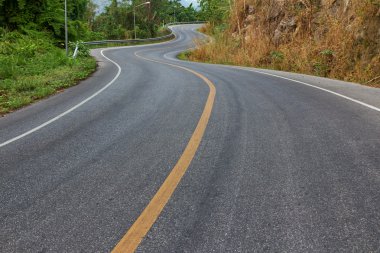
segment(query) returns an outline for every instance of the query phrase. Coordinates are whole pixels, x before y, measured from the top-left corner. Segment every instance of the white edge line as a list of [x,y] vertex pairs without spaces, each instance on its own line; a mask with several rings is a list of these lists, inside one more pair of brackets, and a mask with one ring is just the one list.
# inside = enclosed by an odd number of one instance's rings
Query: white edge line
[[[307,83],[293,79],[284,77],[277,75],[264,72],[251,69],[247,68],[243,68],[236,66],[235,66],[212,64],[212,65],[235,69],[243,70],[270,76],[290,81],[305,85],[310,87],[324,91],[337,96],[369,108],[378,112],[380,112],[380,108],[371,105],[358,100],[352,98],[333,91],[320,87]],[[164,55],[164,59],[165,58],[169,60],[180,61],[182,60],[176,59],[172,59],[167,56],[170,53],[168,53]],[[180,51],[175,51],[175,53],[182,52]],[[188,50],[195,49],[193,48],[192,48]],[[169,52],[172,53],[174,52]]]
[[[138,54],[142,52],[151,51],[149,50],[141,50],[137,51],[133,54],[138,57]],[[182,38],[181,34],[180,33],[178,37],[175,35],[176,40],[181,40]],[[168,59],[166,55],[169,54],[167,52],[164,56],[164,58],[171,60],[169,57]],[[180,50],[178,51],[173,51],[176,52],[180,52],[184,50]],[[171,53],[173,52],[168,52]],[[169,46],[168,48],[170,48]]]
[[[171,58],[167,55],[172,54],[177,54],[178,56],[178,53],[182,52],[185,50],[178,50],[176,51],[172,51],[165,54],[164,53],[164,58],[168,60],[175,61],[183,62],[184,61],[177,59],[179,58]],[[185,51],[189,50],[192,50],[196,48],[194,47],[192,48],[190,48],[186,50]]]
[[114,61],[110,59],[103,54],[103,51],[108,50],[110,49],[104,49],[99,53],[105,58],[116,66],[117,66],[118,70],[118,71],[115,77],[108,83],[102,88],[89,97],[84,100],[68,110],[64,112],[44,123],[26,132],[11,139],[0,144],[0,147],[3,147],[22,138],[31,134],[52,123],[63,117],[83,105],[97,96],[110,86],[116,81],[119,76],[121,72],[121,67]]
[[[257,73],[274,77],[298,83],[317,89],[324,91],[337,96],[356,103],[376,111],[380,113],[380,108],[374,106],[363,102],[352,98],[333,91],[320,87],[307,83],[293,79],[284,77],[277,75],[264,72],[251,69],[247,68],[240,68],[242,67],[223,65],[213,64],[211,65],[217,66],[247,71]],[[171,52],[164,55],[164,58],[169,59],[167,60],[182,61],[180,60],[168,57],[167,55],[172,53],[174,52]],[[175,51],[175,53],[182,52],[180,51]]]
[[257,73],[274,77],[298,83],[317,89],[324,91],[337,96],[356,103],[366,107],[374,110],[380,112],[380,108],[376,107],[358,100],[352,98],[333,91],[320,87],[307,83],[293,79],[284,77],[277,75],[264,72],[250,69],[231,66],[224,66],[226,67],[243,70]]
[[118,69],[116,76],[108,83],[102,88],[78,104],[66,111],[38,126],[28,131],[13,138],[2,143],[0,143],[0,148],[27,136],[47,126],[68,114],[73,111],[77,109],[92,99],[97,96],[113,84],[120,75],[121,71],[121,66],[103,54],[103,51],[113,50],[122,48],[141,47],[155,46],[156,45],[170,44],[174,42],[178,39],[176,34],[174,34],[174,39],[172,40],[167,41],[159,43],[144,45],[131,46],[127,47],[122,47],[106,48],[101,50],[100,53],[102,56],[115,65]]
[[169,44],[174,42],[178,39],[176,34],[174,34],[174,39],[165,42],[152,44],[142,45],[132,46],[122,47],[118,47],[102,49],[100,53],[105,58],[112,63],[118,68],[118,71],[115,77],[108,83],[102,88],[89,97],[73,107],[44,123],[24,133],[6,141],[2,143],[0,143],[0,148],[5,146],[20,139],[33,133],[54,122],[75,110],[95,97],[101,93],[115,82],[119,76],[121,72],[121,67],[114,61],[107,57],[103,54],[103,51],[113,50],[122,48],[139,47],[145,47],[165,44]]

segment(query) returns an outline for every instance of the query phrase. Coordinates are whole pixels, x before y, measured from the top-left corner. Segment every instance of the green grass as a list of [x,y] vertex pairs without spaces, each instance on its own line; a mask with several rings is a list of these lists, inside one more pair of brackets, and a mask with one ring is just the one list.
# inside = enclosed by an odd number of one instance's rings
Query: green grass
[[96,60],[88,56],[84,56],[73,59],[66,56],[64,50],[55,46],[53,41],[49,39],[49,35],[39,32],[31,32],[28,34],[23,34],[16,32],[10,32],[1,34],[0,41],[0,115],[10,112],[50,95],[54,94],[58,91],[76,84],[96,70]]
[[178,54],[177,57],[178,59],[183,60],[189,60],[189,56],[191,55],[191,51],[189,50],[185,51],[184,51]]

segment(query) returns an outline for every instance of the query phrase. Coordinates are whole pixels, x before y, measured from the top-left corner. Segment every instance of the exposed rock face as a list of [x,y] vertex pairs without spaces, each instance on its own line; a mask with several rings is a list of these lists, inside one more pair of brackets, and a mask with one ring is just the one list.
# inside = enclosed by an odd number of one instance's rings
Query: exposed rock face
[[276,45],[280,44],[282,42],[286,42],[287,39],[296,31],[297,25],[297,17],[286,17],[281,20],[274,33],[273,40]]
[[254,14],[255,10],[253,6],[254,5],[248,5],[247,7],[246,5],[248,15]]
[[[369,35],[365,28],[365,24],[361,27],[357,25],[357,20],[364,18],[356,16],[354,2],[364,0],[321,0],[317,1],[305,0],[268,0],[266,5],[255,6],[253,0],[248,0],[245,8],[245,12],[243,22],[243,36],[250,35],[255,28],[264,27],[267,29],[267,33],[271,38],[272,42],[276,45],[288,42],[293,38],[301,31],[306,32],[318,40],[322,38],[329,31],[330,25],[327,21],[335,20],[337,22],[345,22],[346,29],[352,31],[357,38],[365,38],[370,35],[370,40],[380,40],[380,19],[376,20],[372,20],[379,27],[370,30],[373,34]],[[374,16],[380,17],[380,7]]]
[[321,3],[322,6],[326,8],[330,8],[334,6],[334,5],[340,7],[338,6],[342,6],[343,7],[343,11],[344,13],[347,12],[349,6],[351,2],[351,0],[340,0],[342,1],[336,0],[322,0]]

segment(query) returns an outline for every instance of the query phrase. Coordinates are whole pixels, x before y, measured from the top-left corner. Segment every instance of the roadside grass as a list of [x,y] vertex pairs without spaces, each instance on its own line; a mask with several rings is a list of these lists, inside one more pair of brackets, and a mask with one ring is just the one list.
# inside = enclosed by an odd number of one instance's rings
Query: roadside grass
[[178,59],[183,60],[189,60],[190,55],[191,57],[192,52],[189,50],[185,51],[184,51],[178,54],[177,57]]
[[[255,13],[250,16],[254,21],[247,21],[246,2],[242,0],[237,0],[235,6],[236,15],[231,15],[226,25],[214,26],[210,24],[204,26],[200,31],[214,38],[210,43],[197,45],[197,48],[189,53],[180,55],[181,59],[211,63],[237,65],[301,73],[359,83],[369,86],[380,88],[380,43],[378,30],[380,23],[379,14],[379,5],[372,1],[353,0],[348,14],[330,15],[329,11],[324,9],[318,10],[318,21],[309,26],[310,9],[297,10],[297,5],[290,4],[284,9],[293,16],[298,23],[296,30],[288,34],[284,32],[278,41],[274,41],[275,29],[278,25],[275,21],[258,17],[269,17],[275,8],[271,2],[266,3],[258,1],[246,1],[250,4],[254,7]],[[247,22],[245,28],[240,31],[239,26],[242,20]]]
[[84,79],[96,70],[96,60],[88,56],[82,55],[76,59],[67,58],[64,50],[54,45],[54,41],[51,40],[48,35],[42,32],[28,31],[22,34],[18,32],[8,32],[2,31],[0,39],[0,115],[13,111],[45,97],[53,94],[63,89],[77,84],[79,80]]

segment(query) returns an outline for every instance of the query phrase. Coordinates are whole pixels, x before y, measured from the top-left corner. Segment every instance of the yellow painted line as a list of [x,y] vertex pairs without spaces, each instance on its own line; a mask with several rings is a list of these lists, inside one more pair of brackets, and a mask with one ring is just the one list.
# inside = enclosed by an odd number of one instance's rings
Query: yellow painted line
[[203,80],[209,86],[209,94],[204,109],[196,127],[183,153],[169,175],[141,214],[112,251],[112,253],[127,253],[134,252],[157,219],[174,192],[179,183],[186,172],[199,146],[210,118],[215,98],[216,92],[214,84],[204,76],[197,72],[184,67],[168,63],[154,60],[142,57],[135,53],[136,56],[146,60],[175,67],[191,73]]

